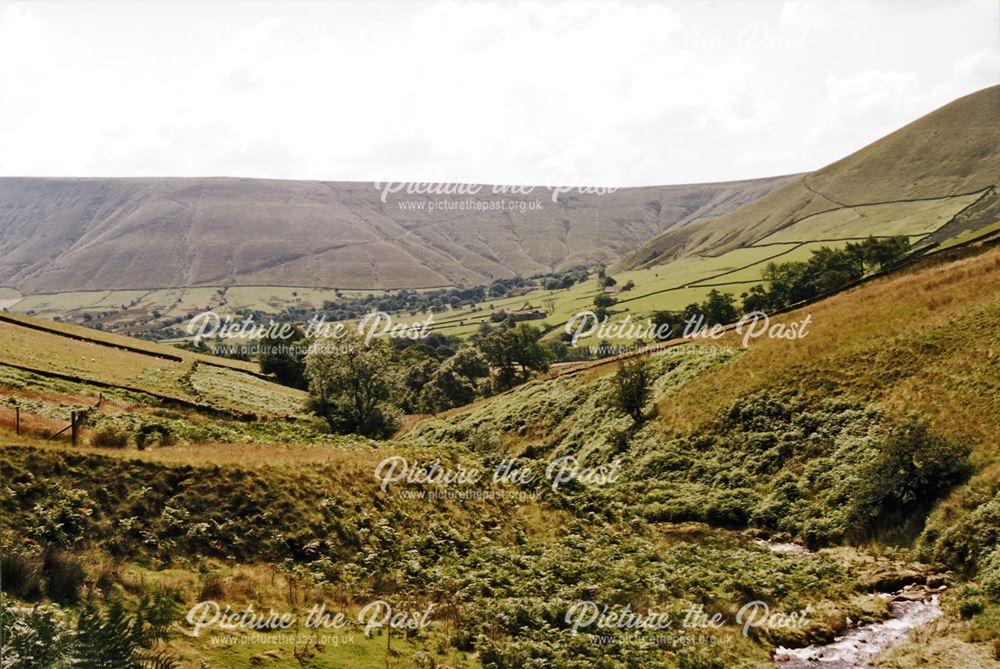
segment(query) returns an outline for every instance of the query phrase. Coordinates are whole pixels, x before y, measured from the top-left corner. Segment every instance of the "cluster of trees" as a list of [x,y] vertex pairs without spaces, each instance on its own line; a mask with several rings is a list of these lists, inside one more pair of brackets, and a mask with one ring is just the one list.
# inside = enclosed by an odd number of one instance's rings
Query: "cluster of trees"
[[[808,260],[767,264],[763,275],[766,282],[754,286],[742,294],[740,305],[733,295],[712,289],[704,302],[689,304],[682,312],[658,311],[650,318],[655,325],[669,325],[670,329],[663,328],[660,339],[668,339],[681,336],[686,331],[736,322],[742,314],[757,311],[772,312],[831,291],[840,289],[860,279],[868,272],[886,269],[896,264],[911,251],[911,244],[906,236],[877,239],[872,237],[859,243],[849,243],[841,250],[824,247],[814,251]],[[614,302],[609,296],[599,296],[605,308]]]
[[651,317],[651,322],[656,326],[660,341],[684,336],[686,330],[689,335],[695,330],[719,324],[727,324],[736,321],[740,314],[733,295],[712,289],[704,302],[689,304],[682,312],[662,311],[656,311]]
[[[587,268],[577,267],[568,270],[529,277],[519,276],[495,280],[491,284],[468,287],[455,287],[421,291],[410,289],[404,289],[389,293],[369,294],[358,297],[346,297],[338,293],[338,299],[325,301],[322,308],[329,321],[356,319],[374,311],[384,311],[388,313],[409,313],[414,314],[426,311],[439,312],[449,309],[455,309],[506,296],[515,288],[552,290],[568,288],[588,278]],[[310,310],[290,307],[276,316],[262,313],[253,314],[260,320],[271,318],[281,322],[301,322],[314,315]]]
[[878,239],[871,237],[859,243],[848,243],[846,247],[839,250],[823,247],[815,251],[807,261],[779,263],[769,263],[764,272],[765,284],[755,286],[741,296],[744,312],[759,311],[768,312],[842,288],[862,278],[866,272],[882,270],[897,264],[911,249],[909,239],[904,236]]
[[333,432],[354,433],[376,438],[388,437],[397,430],[403,413],[439,412],[512,387],[527,380],[532,372],[546,370],[552,357],[552,351],[540,343],[541,331],[522,323],[510,327],[484,328],[468,343],[463,344],[456,338],[433,334],[421,341],[376,338],[366,343],[361,335],[351,332],[344,337],[317,342],[300,341],[278,347],[260,358],[263,373],[274,373],[280,382],[309,390],[308,408],[326,421]]

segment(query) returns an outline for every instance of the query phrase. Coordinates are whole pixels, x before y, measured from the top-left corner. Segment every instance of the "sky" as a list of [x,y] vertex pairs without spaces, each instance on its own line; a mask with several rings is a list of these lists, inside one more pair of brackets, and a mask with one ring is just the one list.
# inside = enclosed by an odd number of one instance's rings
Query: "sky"
[[1000,83],[1000,3],[995,0],[874,1],[492,2],[120,2],[0,0],[0,176],[234,176],[291,179],[626,186],[732,180],[808,171],[832,162],[962,95]]

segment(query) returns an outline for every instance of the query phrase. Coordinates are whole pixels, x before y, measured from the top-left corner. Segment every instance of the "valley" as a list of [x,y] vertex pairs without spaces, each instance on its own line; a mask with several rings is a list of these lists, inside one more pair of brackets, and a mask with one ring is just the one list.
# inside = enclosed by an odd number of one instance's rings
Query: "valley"
[[[826,167],[804,175],[738,182],[561,194],[554,207],[469,218],[391,206],[370,183],[231,179],[0,179],[0,527],[1,635],[14,669],[72,666],[184,668],[688,668],[804,666],[826,651],[885,668],[995,669],[1000,663],[1000,220],[999,85],[962,98]],[[326,341],[291,328],[287,349],[228,358],[213,354],[226,339],[196,340],[190,319],[205,313],[303,327],[318,313],[343,331]],[[365,339],[353,326],[378,310],[427,336]],[[696,319],[712,333],[652,335],[626,324]],[[564,327],[585,312],[601,313],[606,327],[573,340]],[[749,336],[737,323],[758,309],[767,312],[767,335]],[[338,621],[325,629],[308,623],[320,609]],[[444,195],[481,198],[485,190]]]

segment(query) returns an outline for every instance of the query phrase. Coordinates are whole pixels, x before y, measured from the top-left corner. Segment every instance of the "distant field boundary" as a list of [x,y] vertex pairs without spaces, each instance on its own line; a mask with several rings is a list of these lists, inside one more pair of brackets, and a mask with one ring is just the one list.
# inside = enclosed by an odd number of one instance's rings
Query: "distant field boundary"
[[[123,344],[119,344],[90,337],[67,332],[62,330],[12,317],[0,312],[0,321],[27,328],[75,340],[157,358],[179,363],[183,363],[187,360],[182,356]],[[275,382],[272,378],[259,372],[223,363],[217,360],[195,358],[194,362],[250,375],[265,381]],[[213,357],[208,354],[192,352],[195,356]]]
[[[982,252],[994,246],[1000,245],[1000,231],[990,231],[955,246],[927,252],[902,261],[891,267],[866,276],[848,285],[793,304],[767,314],[771,317],[798,310],[874,280],[881,279],[904,270],[920,269],[919,265],[925,264],[929,265],[956,260],[972,251],[975,244],[982,243],[982,248],[977,252]],[[600,359],[561,363],[552,366],[547,374],[540,376],[537,380],[542,381],[572,373],[587,371],[606,365],[612,365],[638,357],[655,354],[663,350],[679,346],[703,344],[707,341],[699,338],[683,338],[670,340],[631,351]],[[736,328],[737,323],[731,323],[722,327],[722,332],[729,332]],[[514,391],[517,386],[499,395]],[[454,413],[462,413],[457,407]]]
[[124,350],[130,352],[158,358],[176,362],[185,362],[183,357],[169,353],[159,352],[123,344],[118,344],[68,332],[40,324],[34,323],[16,318],[0,312],[0,321],[46,333],[68,338],[73,340],[87,342],[102,346]]
[[195,402],[173,396],[165,395],[144,389],[118,384],[47,370],[43,370],[0,360],[0,365],[14,369],[42,376],[100,388],[119,390],[147,396],[157,400],[167,406],[179,407],[196,411],[216,417],[230,418],[246,422],[260,419],[256,414],[241,413]]
[[[872,206],[942,200],[966,197],[977,194],[981,197],[991,189],[996,187],[996,184],[991,184],[981,189],[962,193],[930,197],[910,198],[854,204],[843,204],[839,206],[810,213],[800,218],[793,218],[772,230],[758,240],[759,242],[774,234],[805,220],[817,216],[847,209],[858,209]],[[834,202],[838,202],[825,194],[815,190],[805,182],[804,176],[802,182],[807,189],[815,195]],[[698,254],[703,257],[718,258],[735,249],[717,254]],[[759,245],[762,246],[789,242],[770,242]],[[956,216],[976,202],[978,199],[955,214]],[[757,247],[757,242],[745,246],[740,248]],[[948,223],[951,219],[945,223],[939,229]]]

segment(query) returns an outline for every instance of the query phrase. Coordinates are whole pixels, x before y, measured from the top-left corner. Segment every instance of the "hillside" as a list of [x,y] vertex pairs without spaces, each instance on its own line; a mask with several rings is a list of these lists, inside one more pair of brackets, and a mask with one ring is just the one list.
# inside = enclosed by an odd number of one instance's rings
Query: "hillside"
[[[663,263],[675,258],[697,253],[715,255],[762,240],[772,234],[791,226],[812,226],[813,220],[825,212],[852,211],[857,219],[853,230],[857,236],[882,233],[875,221],[866,221],[865,206],[946,200],[983,192],[1000,181],[1000,126],[995,122],[1000,111],[1000,86],[994,86],[956,100],[848,156],[815,172],[798,177],[767,195],[719,217],[660,235],[624,258],[612,269],[621,270]],[[1000,212],[995,202],[983,218],[983,224],[993,223]]]
[[[181,667],[298,666],[303,651],[318,666],[590,667],[773,666],[774,648],[827,642],[856,622],[889,616],[889,599],[943,582],[941,620],[892,651],[890,667],[994,668],[1000,531],[997,454],[1000,364],[995,337],[1000,315],[1000,249],[995,246],[878,279],[808,307],[814,325],[808,338],[795,341],[761,339],[742,350],[735,335],[650,356],[652,391],[644,421],[634,423],[614,406],[614,362],[528,384],[448,415],[428,419],[394,442],[324,435],[274,419],[246,423],[189,409],[169,410],[116,390],[92,418],[94,430],[115,427],[133,433],[153,423],[168,428],[176,441],[146,449],[76,446],[44,435],[67,408],[90,405],[99,388],[0,367],[0,396],[16,401],[32,419],[20,437],[12,433],[7,406],[0,410],[1,512],[0,544],[7,553],[4,591],[16,601],[75,604],[79,585],[124,597],[135,608],[143,595],[167,592],[183,609],[211,597],[238,606],[304,611],[316,601],[353,613],[375,596],[410,610],[436,606],[430,625],[414,635],[348,626],[352,641],[293,645],[276,639],[226,644],[222,633],[172,634],[162,648],[181,658]],[[571,631],[564,616],[580,600],[608,603],[613,611],[667,612],[680,618],[693,605],[729,621],[694,643],[601,643],[591,630]],[[382,491],[371,472],[388,456],[488,470],[513,457],[541,478],[525,485],[484,480],[470,485],[400,483]],[[571,454],[590,468],[620,461],[620,477],[603,485],[548,486],[541,477],[548,461]],[[803,626],[763,628],[745,636],[733,621],[742,605],[763,600],[776,612],[811,611]],[[95,347],[90,355],[107,364],[93,378],[112,384],[123,371],[120,348]],[[63,357],[45,348],[64,373],[78,373],[75,350]],[[901,463],[886,457],[903,437],[909,450]],[[27,329],[24,342],[44,345],[50,333]],[[783,323],[802,318],[800,310],[777,317]],[[917,499],[895,496],[911,484]],[[927,427],[907,422],[916,411]]]
[[[0,313],[0,383],[25,388],[40,384],[48,390],[69,393],[70,400],[44,409],[37,416],[67,420],[69,411],[101,406],[103,399],[152,407],[159,406],[187,410],[199,414],[237,420],[301,414],[305,393],[273,383],[259,375],[256,364],[206,355],[75,326]],[[9,409],[0,418],[10,424]],[[31,410],[25,409],[25,418],[31,417]]]
[[[610,194],[560,193],[556,203],[549,189],[537,188],[529,195],[494,195],[488,185],[475,195],[430,196],[396,193],[385,196],[373,183],[263,180],[228,178],[138,178],[124,179],[0,178],[0,285],[28,294],[96,289],[145,289],[202,286],[256,285],[378,289],[488,283],[491,279],[532,274],[610,261],[660,233],[732,209],[788,181],[788,176],[739,182],[622,189]],[[442,202],[460,206],[466,199],[487,206],[500,202],[524,201],[526,210],[450,211]]]

